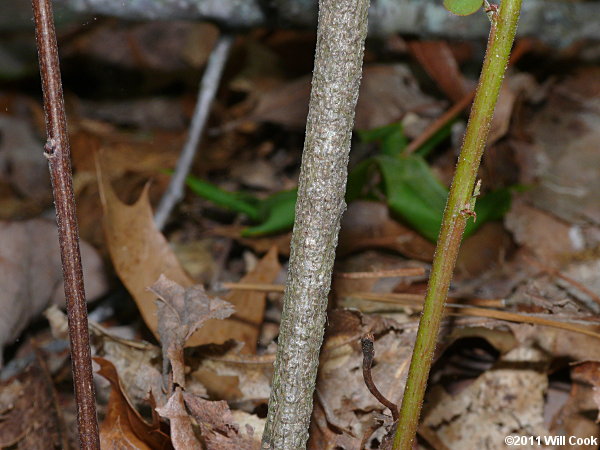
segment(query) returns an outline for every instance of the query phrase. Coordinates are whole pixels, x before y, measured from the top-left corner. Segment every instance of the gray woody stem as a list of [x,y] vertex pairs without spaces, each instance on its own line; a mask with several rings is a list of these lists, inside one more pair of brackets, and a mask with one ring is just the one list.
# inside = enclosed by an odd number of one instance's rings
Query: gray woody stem
[[222,74],[234,38],[232,34],[225,33],[220,36],[212,51],[200,84],[197,101],[187,139],[168,187],[163,196],[156,210],[154,219],[158,229],[163,229],[174,207],[183,197],[185,180],[189,173],[201,139],[221,78]]
[[303,449],[307,442],[320,347],[322,343],[328,296],[341,217],[345,208],[344,200],[348,161],[355,108],[358,97],[367,25],[368,0],[320,0],[317,43],[311,94],[302,162],[288,276],[284,297],[284,305],[267,422],[263,438],[263,448],[288,449]]

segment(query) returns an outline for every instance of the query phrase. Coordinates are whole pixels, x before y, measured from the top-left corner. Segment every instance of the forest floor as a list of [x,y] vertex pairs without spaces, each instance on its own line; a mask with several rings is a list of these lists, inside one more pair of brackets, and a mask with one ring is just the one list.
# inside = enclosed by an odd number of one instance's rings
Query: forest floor
[[[192,172],[201,187],[187,191],[162,233],[154,224],[153,212],[167,186],[188,132],[201,74],[219,32],[211,25],[185,22],[135,23],[103,19],[61,31],[59,38],[89,314],[102,448],[190,448],[190,441],[209,449],[258,448],[266,414],[289,252],[294,194],[299,172],[316,36],[311,32],[258,30],[236,37]],[[599,448],[574,439],[599,436],[600,336],[600,47],[581,42],[559,51],[527,38],[516,42],[481,168],[481,213],[461,249],[418,432],[419,449],[505,449],[505,436],[522,436],[522,448],[556,448],[551,437],[566,436],[566,448]],[[368,40],[350,161],[349,204],[343,219],[313,412],[309,449],[377,449],[392,425],[391,412],[368,391],[363,378],[360,339],[370,332],[375,335],[374,383],[393,404],[401,400],[434,247],[433,242],[465,127],[471,93],[483,60],[485,42],[427,40],[395,35],[385,40]],[[0,447],[20,449],[75,448],[77,439],[61,271],[49,176],[42,150],[45,133],[37,67],[2,80],[0,102],[0,341]]]

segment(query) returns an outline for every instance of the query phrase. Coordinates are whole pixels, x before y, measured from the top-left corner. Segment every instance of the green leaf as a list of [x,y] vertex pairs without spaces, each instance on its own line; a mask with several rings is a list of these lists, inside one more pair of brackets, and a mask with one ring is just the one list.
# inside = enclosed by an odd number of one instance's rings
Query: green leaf
[[444,0],[443,4],[446,9],[456,15],[463,16],[471,15],[481,8],[483,4],[483,0]]
[[[376,158],[384,180],[384,184],[388,205],[394,214],[405,222],[430,241],[435,242],[439,234],[448,191],[440,182],[422,157],[415,155],[393,158],[383,155]],[[475,209],[477,219],[476,223],[469,217],[464,234],[464,238],[470,236],[485,223],[502,218],[509,208],[511,201],[510,189],[500,189],[477,199]]]
[[382,155],[376,158],[383,178],[388,205],[394,214],[410,225],[422,235],[433,242],[437,240],[448,191],[435,176],[423,158],[417,155],[412,155],[395,158]]
[[400,122],[369,130],[359,130],[358,135],[363,142],[380,142],[381,144],[380,153],[391,156],[395,156],[400,155],[407,145],[408,141],[404,133],[402,124]]
[[190,175],[186,179],[186,183],[194,193],[218,205],[234,211],[246,214],[251,219],[256,221],[260,220],[260,213],[258,205],[258,200],[248,195],[240,193],[226,191],[208,182]]
[[360,197],[363,193],[365,187],[368,183],[375,161],[370,158],[368,158],[355,166],[348,176],[346,193],[345,200],[348,204]]
[[285,191],[274,194],[261,202],[260,209],[261,223],[256,226],[248,228],[242,232],[242,236],[254,236],[268,234],[278,232],[289,229],[293,226],[295,214],[295,206],[297,198],[297,189]]

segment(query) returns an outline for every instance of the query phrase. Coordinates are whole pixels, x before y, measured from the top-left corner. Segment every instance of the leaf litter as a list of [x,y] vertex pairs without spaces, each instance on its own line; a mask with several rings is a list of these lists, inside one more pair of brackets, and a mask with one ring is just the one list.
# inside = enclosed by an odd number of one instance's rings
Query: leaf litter
[[[202,67],[217,33],[212,25],[175,23],[165,26],[102,21],[70,38],[65,54],[67,75],[73,62],[88,58],[138,80],[124,96],[106,78],[93,92],[74,86],[70,115],[75,178],[82,233],[92,244],[99,275],[86,275],[86,288],[103,279],[92,299],[106,292],[104,265],[115,272],[108,293],[91,309],[91,349],[108,381],[96,377],[104,448],[259,448],[274,361],[289,238],[288,231],[253,238],[243,232],[250,223],[245,217],[188,194],[164,234],[154,227],[151,208],[159,199],[176,159],[196,93],[188,72]],[[597,218],[597,68],[583,65],[563,75],[548,65],[529,69],[537,54],[562,59],[533,43],[518,48],[521,64],[514,64],[503,89],[482,171],[483,190],[509,189],[512,202],[508,215],[487,223],[464,241],[443,327],[419,433],[419,448],[496,448],[505,434],[588,436],[599,432],[597,318],[599,224]],[[390,173],[362,172],[343,221],[326,336],[321,354],[309,448],[386,448],[394,425],[389,410],[369,392],[362,377],[361,337],[374,333],[375,363],[370,373],[377,387],[391,402],[400,402],[434,245],[427,239],[403,213],[402,198],[389,193]],[[7,114],[3,116],[0,191],[5,219],[2,252],[3,276],[7,365],[2,374],[1,442],[32,448],[20,424],[40,423],[39,436],[67,449],[74,440],[73,403],[65,358],[66,316],[55,307],[47,311],[55,338],[29,322],[50,304],[60,304],[60,265],[47,246],[48,225],[18,221],[48,207],[40,162],[34,156],[40,123],[27,101],[0,98]],[[295,187],[308,99],[313,37],[295,31],[253,32],[239,38],[233,54],[245,56],[229,64],[193,174],[220,188],[264,200]],[[426,176],[445,181],[455,166],[455,141],[450,128],[460,128],[480,53],[477,44],[416,39],[406,42],[396,35],[394,45],[369,47],[357,117],[357,136],[352,165],[383,152],[389,158],[403,144],[426,161]],[[396,126],[394,139],[359,142],[358,136],[390,124]],[[35,351],[43,351],[53,363],[42,369]],[[47,406],[43,417],[31,406],[30,399]],[[70,403],[68,408],[54,408],[52,398]],[[405,268],[422,270],[421,274],[397,275]],[[31,159],[17,152],[21,145],[29,148]],[[426,146],[409,147],[426,134]],[[157,47],[152,45],[158,32],[165,40]],[[24,343],[12,344],[25,329]],[[205,47],[188,44],[201,37]],[[291,47],[301,53],[291,59]]]

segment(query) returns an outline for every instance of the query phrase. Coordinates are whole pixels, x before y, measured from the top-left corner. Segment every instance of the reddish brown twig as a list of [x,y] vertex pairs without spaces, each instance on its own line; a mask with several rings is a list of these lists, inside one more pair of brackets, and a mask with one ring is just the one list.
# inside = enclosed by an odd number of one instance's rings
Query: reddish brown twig
[[77,220],[76,220],[69,149],[55,29],[52,8],[50,0],[32,0],[45,112],[48,141],[44,147],[44,153],[49,163],[55,203],[64,280],[64,285],[69,323],[73,376],[78,415],[78,426],[80,445],[82,449],[100,449],[99,441],[89,342],[87,313],[80,253]]
[[394,423],[398,420],[398,409],[397,405],[388,400],[378,389],[374,384],[371,373],[371,369],[374,357],[374,336],[372,333],[368,333],[365,337],[361,338],[361,344],[363,355],[363,375],[366,386],[374,397],[391,411]]

